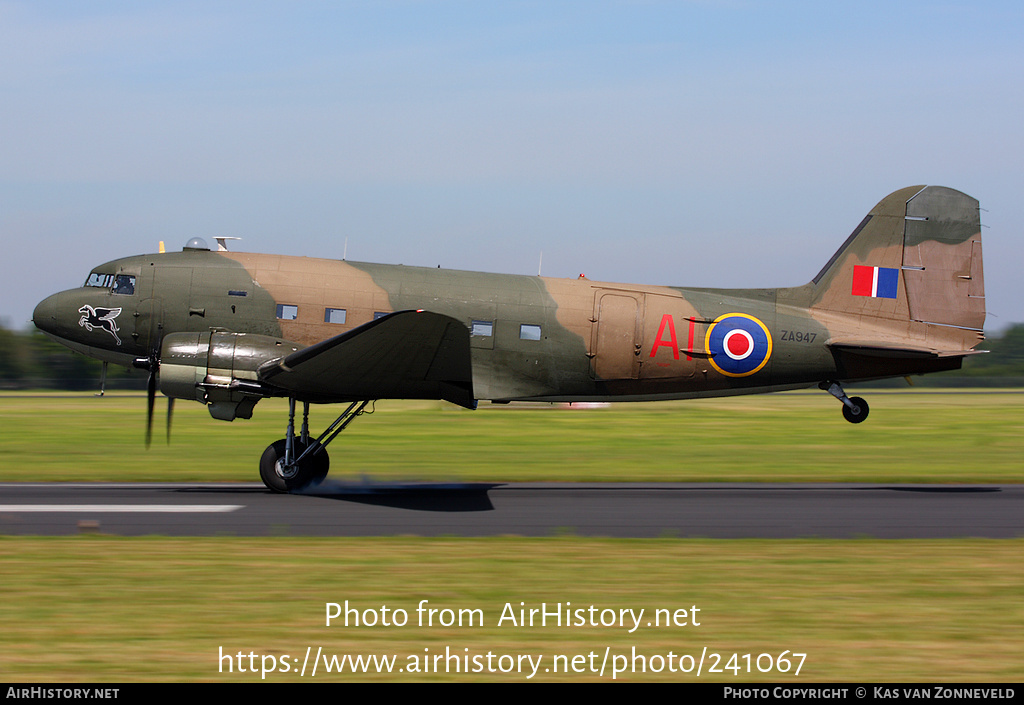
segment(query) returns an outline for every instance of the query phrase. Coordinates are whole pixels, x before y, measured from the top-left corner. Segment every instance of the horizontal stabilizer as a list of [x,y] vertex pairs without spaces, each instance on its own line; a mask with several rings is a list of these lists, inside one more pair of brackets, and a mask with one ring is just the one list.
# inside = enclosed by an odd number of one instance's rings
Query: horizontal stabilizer
[[417,399],[443,399],[472,409],[475,405],[473,394],[468,327],[452,317],[427,311],[398,311],[337,336],[263,365],[258,372],[260,380],[285,391],[302,400],[326,402],[392,398]]
[[912,357],[931,358],[963,357],[988,352],[981,350],[941,350],[917,346],[911,346],[881,342],[853,341],[829,341],[827,344],[830,348],[856,354],[875,357],[904,358]]
[[830,341],[826,344],[832,353],[840,380],[866,380],[960,369],[964,358],[982,351],[967,349],[940,349],[898,342],[849,340],[845,341]]

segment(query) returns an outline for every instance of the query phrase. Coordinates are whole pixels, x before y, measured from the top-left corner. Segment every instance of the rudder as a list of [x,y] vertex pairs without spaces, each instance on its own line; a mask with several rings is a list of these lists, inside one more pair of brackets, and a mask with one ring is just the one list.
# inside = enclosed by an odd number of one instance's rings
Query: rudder
[[978,201],[961,192],[943,187],[928,187],[908,201],[902,265],[911,320],[982,330],[986,316],[980,223],[980,211]]

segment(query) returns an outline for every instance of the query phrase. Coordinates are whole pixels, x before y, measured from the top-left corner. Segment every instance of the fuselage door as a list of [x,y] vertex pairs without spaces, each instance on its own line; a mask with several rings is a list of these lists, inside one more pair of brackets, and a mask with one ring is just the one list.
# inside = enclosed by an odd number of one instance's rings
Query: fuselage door
[[160,300],[155,298],[147,298],[140,302],[136,312],[135,320],[137,339],[137,344],[147,353],[151,352],[162,337],[162,309]]
[[146,355],[151,351],[154,344],[154,336],[159,335],[158,331],[162,325],[162,313],[160,301],[153,296],[154,279],[152,267],[145,267],[140,270],[140,275],[137,279],[134,293],[138,302],[134,307],[132,317],[134,321],[134,330],[131,334],[131,338],[136,350],[137,355]]
[[166,330],[178,331],[185,330],[187,319],[182,312],[187,307],[192,269],[186,266],[168,266],[158,260],[143,270],[141,294],[146,297],[141,301],[137,310],[136,323],[137,343],[144,348],[142,352],[148,354],[159,345]]
[[641,364],[640,350],[640,327],[642,323],[643,293],[613,290],[597,290],[595,297],[592,372],[597,379],[634,379],[638,377]]

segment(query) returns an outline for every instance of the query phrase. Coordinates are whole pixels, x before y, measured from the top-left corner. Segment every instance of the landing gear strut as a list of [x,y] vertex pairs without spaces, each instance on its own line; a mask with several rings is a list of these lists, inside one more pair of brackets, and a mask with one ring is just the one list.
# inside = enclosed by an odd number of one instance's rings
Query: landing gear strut
[[826,391],[843,403],[843,415],[846,420],[852,423],[859,423],[865,420],[869,413],[869,407],[866,401],[860,397],[848,397],[844,391],[840,383],[831,381],[825,381],[819,384],[819,388]]
[[330,463],[326,447],[332,441],[358,416],[362,414],[369,401],[352,402],[342,414],[315,440],[311,440],[308,427],[309,403],[303,401],[303,418],[300,434],[295,435],[295,398],[289,398],[289,415],[286,437],[271,444],[264,452],[260,460],[260,476],[266,486],[274,492],[285,493],[319,485],[326,477],[329,471]]

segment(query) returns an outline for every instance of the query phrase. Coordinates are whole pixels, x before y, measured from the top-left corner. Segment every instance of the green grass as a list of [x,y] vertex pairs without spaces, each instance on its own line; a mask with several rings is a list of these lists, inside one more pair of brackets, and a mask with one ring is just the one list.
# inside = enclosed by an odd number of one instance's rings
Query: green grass
[[[443,653],[445,646],[460,654],[543,654],[548,668],[555,654],[625,654],[699,656],[703,648],[722,654],[807,653],[800,675],[704,673],[700,680],[816,682],[841,681],[1021,681],[1024,644],[1024,565],[1019,561],[1023,541],[730,541],[527,539],[127,539],[87,536],[74,538],[0,539],[0,560],[6,576],[0,587],[0,659],[6,681],[259,680],[259,675],[218,672],[218,652],[304,656],[307,645],[330,654],[395,654],[403,666],[410,655]],[[529,607],[562,602],[585,608],[646,609],[641,627],[632,634],[617,626],[497,626],[505,602],[518,609],[522,601]],[[403,627],[325,625],[325,603],[347,601],[361,610],[406,609],[410,623]],[[437,609],[481,609],[484,625],[417,627],[415,607],[424,599]],[[688,608],[699,606],[698,626],[645,626],[653,610]],[[444,678],[526,680],[518,674],[392,674],[388,680]],[[697,680],[695,675],[663,672],[619,676],[634,679]],[[319,680],[384,679],[381,675],[325,674]],[[600,679],[596,674],[539,674],[538,679]],[[267,680],[296,679],[294,674],[277,674]]]
[[[473,412],[437,402],[379,402],[375,413],[359,418],[331,445],[332,477],[359,476],[392,479],[491,481],[742,481],[944,482],[1015,483],[1024,480],[1021,466],[1024,432],[1024,394],[862,393],[872,404],[871,418],[859,426],[844,422],[836,401],[821,392],[642,404],[621,404],[599,409],[567,409],[544,405],[520,407],[485,407]],[[177,402],[171,446],[163,442],[163,399],[159,401],[152,449],[143,446],[145,399],[140,396],[57,395],[36,397],[0,395],[0,450],[8,461],[0,469],[0,481],[29,480],[100,481],[257,481],[257,458],[271,441],[283,436],[287,408],[282,400],[261,401],[252,420],[214,421],[199,403]],[[312,426],[317,430],[324,428],[339,407],[314,407]]]

